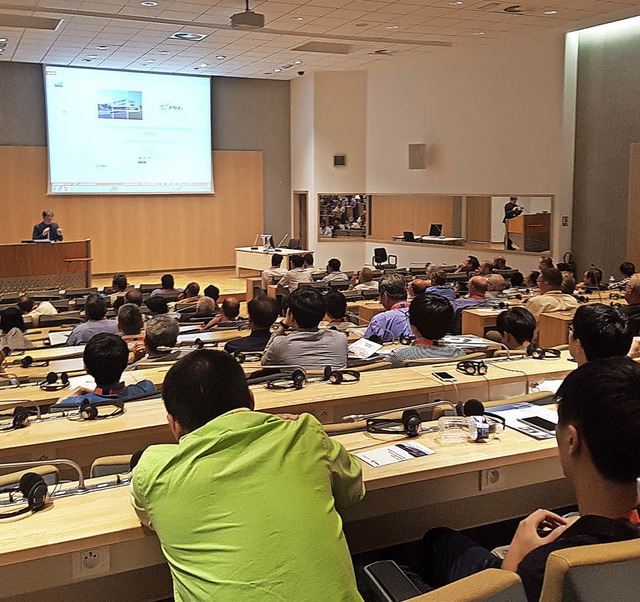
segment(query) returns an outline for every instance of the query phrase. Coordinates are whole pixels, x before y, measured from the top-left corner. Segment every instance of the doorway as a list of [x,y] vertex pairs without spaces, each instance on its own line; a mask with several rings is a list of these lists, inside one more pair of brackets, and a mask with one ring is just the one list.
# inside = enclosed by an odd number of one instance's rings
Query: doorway
[[291,238],[298,239],[300,240],[300,245],[302,249],[308,249],[308,191],[293,191],[293,205],[292,218],[293,216],[292,233]]

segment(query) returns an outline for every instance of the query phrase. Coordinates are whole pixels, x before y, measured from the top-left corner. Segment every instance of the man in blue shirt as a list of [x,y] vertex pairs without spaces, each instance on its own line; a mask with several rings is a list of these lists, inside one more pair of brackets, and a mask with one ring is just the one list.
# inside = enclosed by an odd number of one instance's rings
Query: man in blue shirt
[[379,287],[381,297],[380,301],[386,311],[373,317],[365,333],[365,338],[382,342],[391,341],[401,336],[412,336],[412,332],[408,317],[409,305],[407,301],[407,294],[405,278],[399,274],[388,274],[382,278]]
[[456,301],[456,293],[452,286],[446,284],[447,280],[445,271],[439,270],[431,277],[431,286],[425,290],[425,294],[434,294],[445,298],[452,302]]
[[135,384],[127,386],[124,382],[120,380],[128,362],[129,351],[126,343],[117,335],[103,333],[94,336],[85,347],[83,358],[87,373],[95,378],[96,388],[92,390],[81,387],[74,390],[71,396],[59,401],[59,405],[70,406],[79,406],[85,399],[91,403],[112,400],[120,400],[139,396],[157,390],[150,380],[143,380]]

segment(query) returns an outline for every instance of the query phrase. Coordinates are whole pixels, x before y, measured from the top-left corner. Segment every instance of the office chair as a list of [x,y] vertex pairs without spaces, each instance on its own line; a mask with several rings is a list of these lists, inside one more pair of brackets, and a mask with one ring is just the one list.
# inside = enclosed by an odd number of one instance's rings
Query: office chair
[[412,231],[404,231],[403,236],[404,243],[405,242],[416,242],[414,234]]
[[374,248],[374,255],[372,259],[372,264],[375,268],[380,269],[397,269],[397,256],[392,254],[387,254],[386,248]]
[[289,241],[288,248],[298,250],[302,249],[300,241],[300,239],[291,238]]

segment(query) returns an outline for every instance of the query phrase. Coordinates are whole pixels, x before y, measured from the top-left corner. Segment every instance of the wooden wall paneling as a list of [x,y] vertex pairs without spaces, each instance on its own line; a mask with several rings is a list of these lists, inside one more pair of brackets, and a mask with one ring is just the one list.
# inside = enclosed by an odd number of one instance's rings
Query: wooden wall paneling
[[629,171],[628,213],[627,230],[627,248],[626,259],[638,265],[640,262],[640,232],[638,226],[640,223],[640,143],[632,143],[630,146]]
[[43,147],[0,147],[0,171],[3,175],[0,203],[6,219],[0,232],[0,243],[12,243],[29,237],[44,208],[52,209],[68,240],[92,238],[95,273],[111,273],[119,271],[143,271],[226,266],[235,265],[235,247],[253,244],[257,232],[262,232],[264,220],[263,195],[263,154],[259,151],[213,151],[215,195],[71,196],[47,196],[47,149]]
[[466,241],[491,242],[492,202],[490,196],[466,196]]
[[413,231],[415,235],[428,234],[430,223],[443,223],[443,234],[451,235],[453,228],[453,196],[412,194],[396,195],[386,194],[384,195],[372,195],[371,200],[371,235],[372,239],[391,240],[394,235],[402,235],[404,231]]

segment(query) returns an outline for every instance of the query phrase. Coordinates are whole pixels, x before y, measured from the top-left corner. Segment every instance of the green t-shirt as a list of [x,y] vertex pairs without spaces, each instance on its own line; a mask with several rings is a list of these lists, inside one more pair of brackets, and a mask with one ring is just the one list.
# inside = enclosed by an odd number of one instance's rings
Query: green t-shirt
[[355,583],[352,565],[338,512],[360,500],[364,494],[360,463],[338,443],[328,437],[317,420],[306,413],[294,422],[259,412],[237,410],[223,415],[181,438],[179,444],[150,446],[144,453],[134,471],[132,486],[132,502],[142,521],[156,531],[173,576],[175,599],[180,602],[208,600],[236,602],[269,601],[304,602],[361,601]]

